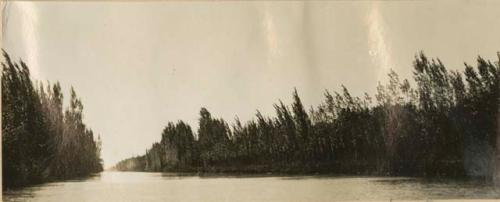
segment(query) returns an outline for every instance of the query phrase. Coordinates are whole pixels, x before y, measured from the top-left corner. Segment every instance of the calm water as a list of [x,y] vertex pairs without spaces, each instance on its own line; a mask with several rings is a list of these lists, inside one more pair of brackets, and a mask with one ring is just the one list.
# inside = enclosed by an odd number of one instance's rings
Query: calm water
[[492,186],[476,181],[442,180],[427,180],[412,178],[347,177],[309,176],[290,177],[278,176],[213,176],[207,177],[154,173],[124,172],[104,172],[84,180],[49,183],[20,190],[6,192],[3,196],[3,201],[88,201],[92,202],[105,201],[205,201],[213,202],[226,201],[322,201],[349,200],[429,199],[447,199],[451,198],[474,199],[484,198],[493,199],[500,199],[500,189],[496,189]]

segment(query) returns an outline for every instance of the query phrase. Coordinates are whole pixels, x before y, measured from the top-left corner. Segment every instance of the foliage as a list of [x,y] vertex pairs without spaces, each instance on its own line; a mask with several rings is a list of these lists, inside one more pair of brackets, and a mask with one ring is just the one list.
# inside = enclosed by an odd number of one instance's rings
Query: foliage
[[100,157],[100,149],[101,145],[100,138],[96,142],[92,131],[83,122],[83,104],[71,88],[70,107],[63,112],[63,96],[60,84],[48,85],[45,89],[42,83],[35,85],[31,79],[29,69],[23,61],[16,63],[12,61],[8,54],[4,52],[5,62],[2,62],[2,167],[3,188],[22,186],[51,180],[64,179],[79,176],[84,176],[94,172],[102,171],[102,163]]
[[[401,79],[393,70],[389,74],[388,84],[378,84],[375,102],[367,93],[362,97],[353,96],[344,85],[340,93],[325,91],[325,101],[318,106],[306,111],[295,89],[293,93],[293,102],[290,107],[281,102],[274,105],[276,112],[275,117],[265,117],[258,111],[255,119],[243,124],[237,118],[231,128],[224,120],[213,118],[206,108],[200,110],[199,128],[197,134],[193,133],[190,127],[182,122],[178,124],[169,123],[165,129],[160,142],[153,145],[142,158],[145,158],[145,171],[165,171],[170,170],[189,171],[286,172],[321,172],[351,174],[401,175],[412,176],[461,176],[470,175],[491,176],[493,172],[493,165],[484,162],[492,161],[496,145],[499,81],[499,62],[492,63],[479,57],[476,69],[467,64],[464,72],[449,71],[439,59],[429,59],[422,52],[415,57],[414,68],[413,85],[406,79]],[[477,167],[482,168],[483,172],[477,172]],[[487,159],[483,161],[474,160],[478,158]]]

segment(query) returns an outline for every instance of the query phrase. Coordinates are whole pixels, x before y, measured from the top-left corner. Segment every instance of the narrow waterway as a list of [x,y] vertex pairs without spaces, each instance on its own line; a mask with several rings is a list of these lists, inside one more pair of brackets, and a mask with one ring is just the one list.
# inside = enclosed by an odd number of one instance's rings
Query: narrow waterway
[[219,176],[179,175],[172,173],[110,172],[104,172],[86,179],[61,182],[49,183],[13,191],[8,191],[3,194],[3,201],[70,201],[74,202],[85,201],[93,202],[108,201],[202,201],[212,202],[229,201],[316,201],[357,200],[368,200],[429,199],[500,199],[500,190],[480,181],[464,180],[433,180],[413,178],[357,177],[301,176]]

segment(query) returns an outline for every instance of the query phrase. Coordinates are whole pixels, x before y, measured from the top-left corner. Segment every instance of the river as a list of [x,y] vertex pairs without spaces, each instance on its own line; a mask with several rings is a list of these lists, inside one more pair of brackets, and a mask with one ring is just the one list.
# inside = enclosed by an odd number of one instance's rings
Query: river
[[3,201],[70,201],[74,202],[85,201],[94,202],[107,201],[173,201],[177,202],[188,201],[205,201],[209,202],[232,201],[282,201],[286,202],[299,201],[313,201],[364,200],[380,200],[385,201],[403,199],[500,199],[500,189],[476,180],[434,180],[414,178],[374,177],[305,176],[231,176],[213,175],[209,176],[187,175],[179,175],[171,173],[112,172],[104,172],[85,179],[50,183],[4,192]]

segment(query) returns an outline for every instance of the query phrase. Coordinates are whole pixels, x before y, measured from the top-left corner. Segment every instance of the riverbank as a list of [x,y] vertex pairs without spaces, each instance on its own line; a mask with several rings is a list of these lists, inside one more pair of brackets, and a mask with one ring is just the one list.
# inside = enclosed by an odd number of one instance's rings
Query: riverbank
[[118,172],[135,172],[156,173],[167,176],[188,176],[211,177],[229,176],[232,177],[295,177],[300,176],[298,177],[306,176],[314,178],[330,177],[339,177],[344,178],[348,177],[357,178],[369,177],[410,178],[418,178],[422,180],[433,182],[444,180],[467,181],[472,181],[485,184],[493,185],[492,177],[462,176],[427,176],[405,175],[392,175],[388,173],[366,172],[336,172],[326,169],[320,170],[288,169],[269,169],[265,166],[249,166],[242,169],[241,167],[229,167],[191,168],[175,168],[165,169],[161,171],[122,171],[114,170]]
[[45,179],[41,181],[35,181],[25,184],[14,186],[2,186],[2,191],[10,191],[24,189],[26,188],[39,186],[45,184],[61,182],[76,181],[81,181],[94,177],[99,174],[103,172],[102,171],[100,172],[92,173],[83,175],[70,177],[64,178],[57,178]]

